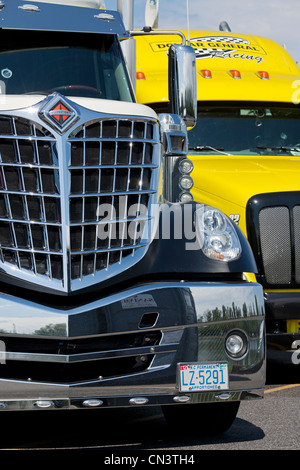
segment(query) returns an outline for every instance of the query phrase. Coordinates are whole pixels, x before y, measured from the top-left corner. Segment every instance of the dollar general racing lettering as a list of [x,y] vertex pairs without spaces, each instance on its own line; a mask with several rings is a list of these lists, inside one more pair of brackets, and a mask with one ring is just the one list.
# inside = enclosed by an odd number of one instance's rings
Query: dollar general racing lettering
[[[262,47],[258,46],[257,44],[253,44],[247,39],[235,37],[215,36],[204,36],[204,37],[191,38],[191,46],[195,49],[196,57],[197,59],[218,58],[228,58],[252,60],[258,63],[262,62],[264,59],[260,56],[266,54]],[[152,43],[151,46],[154,52],[163,51],[163,50],[167,51],[171,45],[171,43],[161,42],[163,43]]]

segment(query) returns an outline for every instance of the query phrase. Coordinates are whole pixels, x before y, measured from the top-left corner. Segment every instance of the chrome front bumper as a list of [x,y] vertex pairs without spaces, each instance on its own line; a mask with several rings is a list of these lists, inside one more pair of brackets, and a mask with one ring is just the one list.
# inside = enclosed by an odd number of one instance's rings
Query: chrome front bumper
[[[61,310],[6,295],[0,295],[1,362],[0,367],[0,409],[13,410],[43,408],[121,407],[143,405],[159,405],[177,402],[207,402],[223,400],[238,400],[262,397],[265,380],[265,340],[263,292],[260,285],[253,283],[196,283],[175,282],[171,283],[154,283],[133,288],[70,310]],[[229,365],[229,391],[223,392],[180,393],[177,384],[177,364],[181,362],[208,362],[227,361]],[[225,352],[224,340],[228,332],[235,329],[243,330],[248,337],[249,345],[247,354],[239,360],[230,359]],[[62,349],[54,350],[57,344]]]

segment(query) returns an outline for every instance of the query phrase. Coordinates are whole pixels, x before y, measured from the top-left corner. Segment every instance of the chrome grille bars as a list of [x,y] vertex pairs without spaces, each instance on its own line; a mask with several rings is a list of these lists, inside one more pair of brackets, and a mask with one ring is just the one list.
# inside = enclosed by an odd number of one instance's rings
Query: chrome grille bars
[[[128,268],[143,256],[149,242],[151,218],[151,204],[157,202],[160,164],[157,123],[152,118],[120,116],[98,113],[79,106],[58,94],[53,94],[35,107],[7,113],[0,117],[0,265],[5,272],[19,278],[63,291],[75,290],[111,277]],[[70,126],[59,128],[61,122],[70,118],[69,108],[78,114]],[[45,101],[52,119],[57,118],[57,125],[51,125],[51,120],[41,114],[40,110],[45,108]]]
[[112,264],[121,262],[124,257],[132,255],[137,248],[144,244],[141,240],[145,225],[149,217],[148,213],[149,195],[154,192],[151,186],[151,177],[152,171],[156,166],[152,163],[153,144],[148,141],[153,141],[153,124],[140,121],[118,120],[113,119],[96,122],[81,127],[74,137],[70,138],[71,148],[71,160],[69,168],[71,185],[70,206],[71,278],[81,278],[86,275],[108,267]]

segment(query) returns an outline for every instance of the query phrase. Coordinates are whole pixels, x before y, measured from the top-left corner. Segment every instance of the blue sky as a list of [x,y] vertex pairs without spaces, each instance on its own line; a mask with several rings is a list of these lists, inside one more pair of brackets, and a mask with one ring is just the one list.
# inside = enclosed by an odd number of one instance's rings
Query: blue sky
[[[232,32],[239,33],[249,33],[268,37],[285,46],[293,58],[300,64],[300,3],[296,0],[251,0],[247,2],[242,0],[188,0],[190,13],[190,29],[218,30],[220,21],[224,20],[228,22]],[[186,0],[159,0],[159,28],[185,28],[187,23],[186,16]],[[135,11],[134,16],[134,28],[142,28],[145,22],[144,15],[146,0],[134,0]],[[115,9],[116,0],[105,0],[107,9]]]

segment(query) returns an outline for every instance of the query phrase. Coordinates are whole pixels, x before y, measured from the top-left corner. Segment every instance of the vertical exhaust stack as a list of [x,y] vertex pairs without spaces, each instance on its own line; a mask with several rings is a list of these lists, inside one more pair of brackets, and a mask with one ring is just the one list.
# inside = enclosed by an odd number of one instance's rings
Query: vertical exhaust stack
[[222,31],[227,32],[231,32],[231,29],[226,21],[222,21],[219,26],[219,30]]
[[158,28],[158,20],[159,4],[159,0],[148,0],[146,1],[145,14],[145,26],[147,26],[153,28]]
[[[122,42],[122,50],[126,60],[134,91],[136,88],[136,43],[134,38],[130,37],[125,41]],[[117,0],[117,10],[121,15],[124,24],[127,31],[133,31],[134,25],[134,5],[133,0]],[[147,0],[145,10],[145,26],[152,28],[158,28],[158,18],[159,0]]]
[[[121,43],[123,53],[127,63],[128,70],[132,83],[133,89],[136,90],[136,47],[135,38],[131,37]],[[132,31],[134,26],[134,11],[133,0],[117,0],[117,10],[121,15],[126,31]]]

